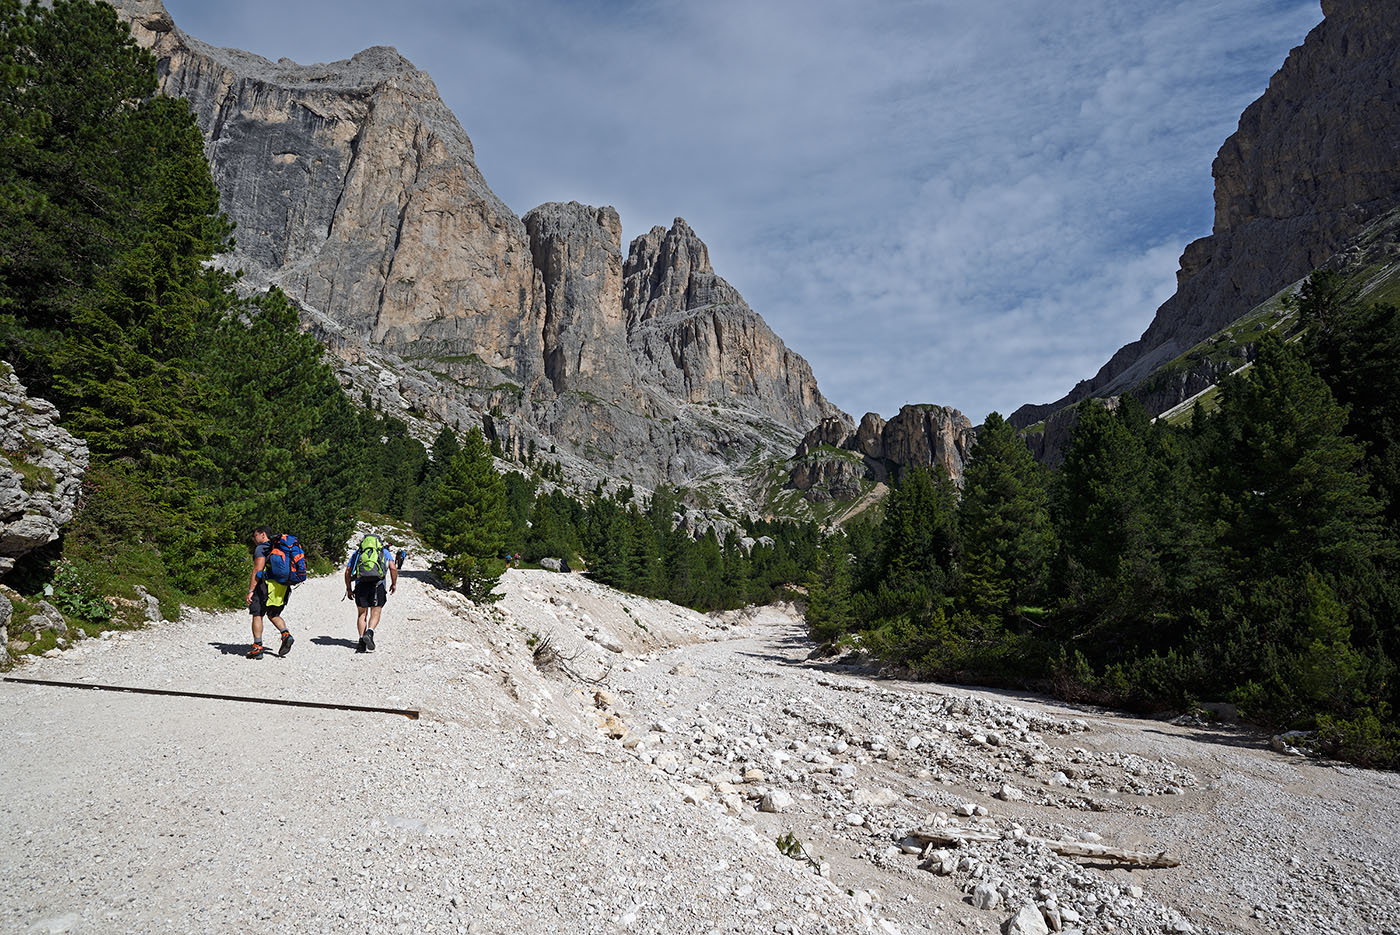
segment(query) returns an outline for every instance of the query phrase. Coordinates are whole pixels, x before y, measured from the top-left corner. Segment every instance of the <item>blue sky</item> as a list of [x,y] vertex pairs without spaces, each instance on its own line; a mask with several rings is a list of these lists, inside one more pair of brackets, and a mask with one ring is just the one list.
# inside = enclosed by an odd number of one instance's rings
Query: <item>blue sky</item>
[[1177,260],[1186,242],[1211,232],[1211,161],[1243,110],[1322,16],[1317,0],[816,0],[512,0],[508,2],[340,0],[164,0],[179,27],[206,42],[309,63],[344,59],[369,45],[392,45],[430,75],[472,139],[487,184],[519,215],[548,200],[614,205],[624,221],[624,241],[681,215],[707,243],[715,269],[812,365],[825,395],[854,416],[922,401],[954,406],[979,423],[988,412],[1057,398],[1142,332],[1173,289]]

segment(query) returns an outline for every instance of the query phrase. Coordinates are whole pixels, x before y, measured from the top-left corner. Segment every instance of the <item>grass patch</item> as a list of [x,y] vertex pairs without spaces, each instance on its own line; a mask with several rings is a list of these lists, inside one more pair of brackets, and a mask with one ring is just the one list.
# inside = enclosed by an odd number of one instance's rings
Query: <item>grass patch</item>
[[30,463],[25,459],[24,455],[6,450],[4,455],[21,479],[21,489],[28,493],[45,492],[53,490],[56,482],[56,478],[52,470],[44,466]]
[[1175,427],[1190,426],[1197,403],[1203,413],[1209,414],[1218,410],[1220,405],[1220,395],[1218,386],[1211,386],[1200,395],[1192,405],[1185,408],[1167,418],[1167,423]]

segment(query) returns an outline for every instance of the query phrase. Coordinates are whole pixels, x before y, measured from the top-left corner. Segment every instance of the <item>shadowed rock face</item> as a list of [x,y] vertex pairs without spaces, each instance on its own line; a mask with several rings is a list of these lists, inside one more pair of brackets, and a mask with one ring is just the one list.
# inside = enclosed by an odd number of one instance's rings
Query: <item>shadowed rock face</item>
[[135,36],[159,58],[161,92],[188,99],[200,125],[224,210],[237,224],[237,248],[221,261],[245,271],[244,289],[279,286],[303,308],[303,319],[345,364],[341,380],[396,414],[468,428],[493,411],[489,427],[508,453],[519,454],[532,441],[558,455],[576,481],[623,476],[643,486],[713,480],[724,486],[751,455],[783,457],[823,415],[849,419],[821,396],[807,362],[789,349],[710,266],[706,247],[682,219],[636,239],[623,262],[620,221],[614,208],[550,203],[518,218],[490,191],[475,164],[472,144],[427,77],[391,48],[373,47],[345,61],[307,66],[209,46],[177,30],[158,0],[117,0]]
[[1213,234],[1189,244],[1181,258],[1177,293],[1162,306],[1140,339],[1120,349],[1094,378],[1082,382],[1055,404],[1022,406],[1009,420],[1018,427],[1028,426],[1058,408],[1089,396],[1114,396],[1320,265],[1379,216],[1400,204],[1400,23],[1393,0],[1324,0],[1324,18],[1273,77],[1267,91],[1242,114],[1237,132],[1224,142],[1213,165],[1216,207]]
[[621,221],[612,207],[594,208],[573,202],[566,204],[549,203],[531,210],[523,218],[529,237],[534,265],[542,275],[546,298],[543,340],[544,370],[556,391],[585,390],[618,398],[623,387],[636,381],[626,342],[627,329],[622,301]]

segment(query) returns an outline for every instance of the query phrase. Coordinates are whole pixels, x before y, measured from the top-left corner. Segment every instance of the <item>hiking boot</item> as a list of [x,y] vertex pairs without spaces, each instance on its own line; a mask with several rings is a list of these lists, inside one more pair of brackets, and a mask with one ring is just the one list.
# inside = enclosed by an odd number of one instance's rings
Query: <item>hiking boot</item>
[[282,631],[281,642],[277,655],[284,658],[290,651],[295,641],[290,631]]
[[253,643],[247,655],[247,658],[252,659],[263,659],[263,645],[260,643]]
[[362,639],[364,646],[366,652],[375,652],[374,633],[372,629],[371,629],[366,631]]
[[361,636],[356,646],[356,653],[363,653],[367,652],[366,640],[364,636]]

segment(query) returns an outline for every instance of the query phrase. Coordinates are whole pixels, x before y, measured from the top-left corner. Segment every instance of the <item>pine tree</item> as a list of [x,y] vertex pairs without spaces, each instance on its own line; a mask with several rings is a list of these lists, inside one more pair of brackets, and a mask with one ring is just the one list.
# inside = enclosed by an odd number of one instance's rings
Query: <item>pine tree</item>
[[721,577],[720,606],[726,609],[740,607],[747,603],[750,586],[750,563],[736,532],[732,530],[726,534],[723,550],[723,568]]
[[846,536],[837,532],[824,541],[818,551],[818,557],[807,582],[808,600],[805,618],[812,640],[822,643],[832,643],[852,627],[852,577],[850,555],[846,545]]
[[917,617],[928,613],[956,590],[957,528],[957,491],[942,466],[938,464],[932,472],[920,466],[909,470],[888,497],[880,532],[880,578],[874,589],[875,613],[887,619],[906,616]]
[[1305,566],[1329,573],[1353,574],[1368,567],[1372,558],[1385,548],[1378,521],[1380,504],[1369,494],[1361,447],[1343,432],[1348,416],[1296,348],[1269,335],[1261,343],[1252,369],[1222,384],[1220,412],[1212,422],[1207,480],[1208,518],[1218,530],[1223,574],[1234,580],[1295,572]]
[[431,482],[448,462],[462,450],[456,432],[450,427],[444,424],[435,438],[429,450],[431,455],[431,462],[425,473],[425,480]]
[[963,490],[958,512],[958,525],[963,551],[962,599],[973,612],[1000,622],[1018,615],[1024,606],[1041,598],[1054,550],[1054,533],[1048,510],[1048,497],[1044,476],[1027,447],[998,413],[992,412],[980,430],[965,471]]
[[1161,588],[1161,571],[1152,544],[1148,483],[1150,472],[1144,441],[1129,427],[1134,418],[1130,409],[1125,418],[1093,399],[1078,406],[1078,418],[1064,462],[1054,479],[1051,503],[1060,545],[1054,572],[1064,603],[1054,619],[1062,637],[1092,641],[1085,645],[1105,656],[1144,631],[1143,623],[1155,613],[1154,596]]
[[1400,530],[1400,310],[1392,305],[1366,305],[1345,298],[1337,275],[1318,271],[1302,286],[1299,302],[1299,314],[1308,325],[1303,341],[1308,362],[1327,384],[1337,401],[1348,408],[1347,433],[1362,443],[1367,455],[1367,467],[1392,530]]
[[428,493],[426,515],[421,529],[429,545],[442,552],[441,573],[450,581],[459,582],[463,593],[477,603],[493,602],[501,597],[493,592],[506,567],[502,557],[509,525],[505,501],[505,483],[496,472],[480,429],[473,428],[464,441],[461,452],[450,460],[443,474]]
[[[1321,674],[1329,669],[1349,686],[1347,692],[1334,693],[1329,706],[1345,714],[1366,682],[1354,648],[1374,646],[1391,622],[1376,623],[1367,603],[1395,549],[1381,531],[1379,504],[1369,495],[1361,446],[1343,433],[1347,414],[1295,347],[1270,336],[1263,340],[1252,368],[1222,385],[1220,411],[1206,429],[1204,518],[1213,532],[1212,566],[1203,578],[1198,651],[1211,660],[1212,687],[1239,690],[1257,714],[1284,724],[1316,711],[1321,685],[1334,685]],[[1369,677],[1371,691],[1383,688],[1384,675],[1377,671]],[[1357,643],[1357,620],[1366,624]]]
[[165,158],[150,125],[153,114],[158,122],[177,107],[192,125],[186,104],[155,99],[156,71],[153,56],[138,48],[110,5],[61,0],[49,5],[7,0],[0,4],[0,66],[7,80],[0,84],[0,311],[43,327],[65,323],[80,299],[91,291],[98,276],[110,268],[136,235],[153,174]]

